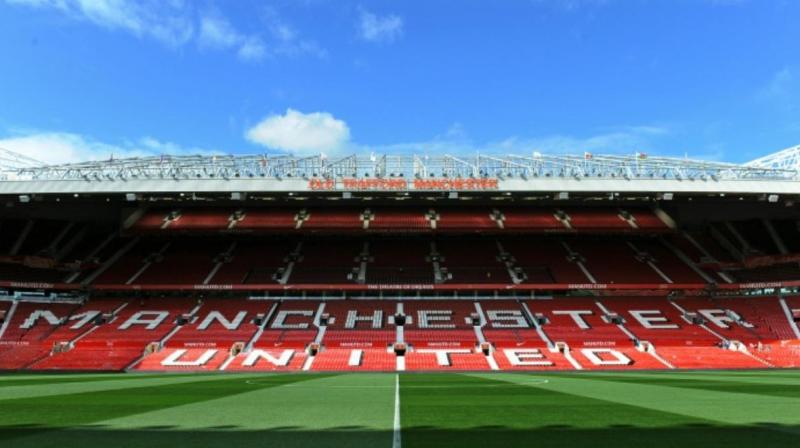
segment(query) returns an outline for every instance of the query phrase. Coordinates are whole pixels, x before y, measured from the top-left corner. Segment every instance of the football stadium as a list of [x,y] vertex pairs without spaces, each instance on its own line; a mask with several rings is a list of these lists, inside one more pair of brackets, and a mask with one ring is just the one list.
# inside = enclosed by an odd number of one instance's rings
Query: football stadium
[[[101,444],[222,446],[401,446],[480,446],[490,442],[509,446],[584,444],[610,446],[619,439],[656,446],[699,446],[710,443],[787,446],[798,438],[800,367],[800,227],[794,204],[800,195],[796,147],[741,165],[647,156],[543,155],[496,157],[347,156],[339,159],[254,156],[167,156],[16,168],[0,182],[2,228],[0,368],[17,374],[0,376],[0,435],[17,446],[63,446],[62,436]],[[5,153],[20,164],[28,162],[24,155]]]
[[417,0],[0,0],[0,448],[573,448],[763,448],[800,446],[800,15],[800,1],[772,0]]

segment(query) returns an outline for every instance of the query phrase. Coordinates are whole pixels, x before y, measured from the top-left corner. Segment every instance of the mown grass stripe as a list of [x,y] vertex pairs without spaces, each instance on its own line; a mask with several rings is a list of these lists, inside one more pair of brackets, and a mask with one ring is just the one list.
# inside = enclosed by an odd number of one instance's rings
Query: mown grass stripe
[[[268,446],[283,447],[389,447],[392,442],[392,407],[394,396],[393,376],[378,374],[329,376],[315,375],[293,375],[308,380],[265,388],[259,387],[262,378],[244,379],[231,378],[227,381],[248,385],[253,390],[236,395],[222,396],[213,400],[186,404],[91,423],[40,435],[36,434],[13,440],[15,447],[49,447],[53,439],[65,440],[77,434],[87,446],[118,446],[123,434],[129,447],[167,446],[232,447]],[[275,381],[266,376],[263,381]]]
[[98,392],[140,387],[188,383],[210,379],[220,380],[225,378],[225,375],[213,374],[196,374],[162,375],[151,376],[143,375],[126,376],[125,374],[118,374],[119,381],[94,381],[72,382],[63,384],[47,383],[13,386],[0,388],[0,407],[4,400],[75,394],[87,392]]
[[[620,447],[631,446],[671,447],[718,446],[714,440],[732,444],[748,440],[765,440],[776,443],[788,443],[793,435],[764,431],[758,428],[735,428],[706,419],[570,394],[548,389],[549,383],[533,387],[500,380],[493,374],[482,376],[428,375],[405,375],[401,377],[401,394],[404,448],[450,446],[483,448],[491,446],[516,447],[560,447],[567,446]],[[417,387],[429,385],[446,386],[439,388]],[[518,378],[531,383],[531,378]]]
[[[4,401],[0,409],[0,440],[36,435],[46,431],[96,424],[114,418],[120,418],[174,407],[211,401],[223,397],[228,397],[294,382],[310,380],[315,377],[297,375],[268,376],[256,384],[248,384],[245,377],[198,377],[196,381],[171,384],[162,384],[154,380],[154,384],[113,390],[95,391],[66,395],[16,399]],[[182,416],[189,421],[195,417],[189,413]],[[169,427],[168,422],[161,423]]]
[[[800,425],[800,399],[744,393],[735,393],[660,385],[647,383],[637,383],[616,381],[590,376],[585,377],[567,376],[550,377],[550,383],[543,385],[530,385],[529,387],[542,388],[563,393],[583,396],[590,399],[603,400],[639,408],[683,415],[732,425],[754,425],[766,422],[783,425]],[[520,384],[532,375],[501,374],[492,376],[496,379]]]
[[[214,401],[195,403],[103,421],[103,425],[115,428],[146,427],[168,422],[176,429],[200,429],[210,426],[234,426],[239,429],[254,430],[277,427],[316,428],[378,429],[391,430],[392,422],[393,385],[391,376],[379,374],[339,375],[334,376],[313,374],[309,375],[298,375],[309,379],[301,382],[286,383],[267,389],[257,388],[259,379],[251,380],[253,391],[241,395],[220,397]],[[391,438],[386,438],[384,443],[388,447]]]
[[582,379],[593,380],[614,381],[635,384],[643,384],[690,389],[695,389],[730,393],[751,394],[792,398],[800,398],[800,380],[789,380],[762,375],[761,377],[724,376],[691,375],[655,376],[618,374],[618,375],[589,376]]

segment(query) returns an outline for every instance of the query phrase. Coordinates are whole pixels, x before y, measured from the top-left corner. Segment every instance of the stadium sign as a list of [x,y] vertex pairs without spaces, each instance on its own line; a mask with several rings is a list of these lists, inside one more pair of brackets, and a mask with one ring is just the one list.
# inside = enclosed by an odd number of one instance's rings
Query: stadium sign
[[427,179],[419,178],[410,181],[403,178],[344,178],[339,180],[333,179],[312,179],[308,181],[308,189],[312,191],[377,191],[381,192],[388,191],[494,191],[499,190],[499,180],[495,178],[431,178]]

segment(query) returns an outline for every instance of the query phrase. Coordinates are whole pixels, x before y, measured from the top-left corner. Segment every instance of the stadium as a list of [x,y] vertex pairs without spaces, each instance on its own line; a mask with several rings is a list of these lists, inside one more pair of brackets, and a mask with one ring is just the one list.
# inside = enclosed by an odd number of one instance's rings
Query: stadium
[[[6,401],[2,434],[18,446],[57,446],[40,420],[98,443],[129,432],[133,445],[160,444],[184,437],[214,446],[248,421],[253,391],[281,390],[291,412],[318,415],[319,432],[305,433],[284,414],[267,411],[267,423],[287,429],[238,433],[230,438],[245,447],[262,437],[278,446],[349,445],[468,446],[491,439],[512,446],[532,436],[546,446],[626,435],[639,443],[657,436],[669,447],[701,421],[715,437],[737,443],[748,437],[783,444],[798,437],[793,426],[779,424],[798,415],[791,396],[800,364],[800,294],[797,157],[800,146],[743,165],[646,156],[546,155],[439,157],[356,155],[341,158],[273,156],[167,156],[41,166],[20,153],[4,152],[0,312],[0,369],[21,374],[0,377],[0,397]],[[630,412],[650,387],[678,382],[687,385],[681,403],[694,409],[669,436],[658,429],[583,428],[570,432],[558,425],[564,415],[548,416],[554,423],[535,429],[506,427],[510,413],[545,406],[560,394],[572,394],[570,413],[609,407],[608,414],[585,416],[594,423]],[[172,424],[171,406],[196,408],[206,400],[219,401],[240,423],[218,416]],[[117,427],[85,428],[84,423],[140,412],[126,407],[156,409]],[[658,400],[658,408],[626,419],[648,426],[681,405]],[[697,399],[726,403],[726,422],[715,427]],[[65,403],[74,399],[77,406],[111,405],[71,417]],[[456,418],[435,411],[442,403],[461,403]],[[483,406],[500,411],[496,417],[459,414]],[[345,403],[355,408],[345,420],[333,410]],[[762,387],[780,400],[757,400]],[[776,422],[780,430],[761,428],[765,421]],[[441,418],[442,429],[426,426]]]
[[768,448],[800,446],[800,26],[800,1],[774,0],[437,0],[0,0],[0,448],[641,448]]

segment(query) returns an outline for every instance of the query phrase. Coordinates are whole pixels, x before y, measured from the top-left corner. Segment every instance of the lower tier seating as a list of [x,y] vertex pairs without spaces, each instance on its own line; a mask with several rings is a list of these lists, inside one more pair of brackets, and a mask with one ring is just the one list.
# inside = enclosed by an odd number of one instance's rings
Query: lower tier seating
[[[4,320],[0,340],[0,370],[64,371],[299,371],[492,370],[703,369],[789,368],[800,366],[800,339],[794,337],[793,314],[798,304],[797,298],[755,297],[717,299],[638,297],[612,298],[582,298],[566,297],[543,300],[439,299],[302,300],[192,299],[185,298],[99,299],[78,303],[50,303],[46,301],[3,301]],[[636,347],[651,347],[656,351],[639,351]]]
[[664,359],[677,368],[694,369],[731,369],[764,368],[768,367],[768,364],[753,357],[739,351],[728,350],[717,347],[670,347],[657,349],[658,354]]

